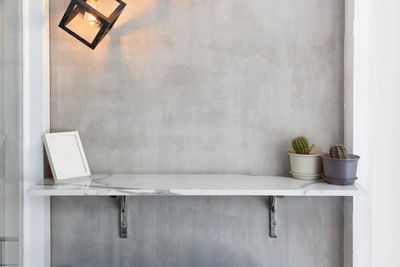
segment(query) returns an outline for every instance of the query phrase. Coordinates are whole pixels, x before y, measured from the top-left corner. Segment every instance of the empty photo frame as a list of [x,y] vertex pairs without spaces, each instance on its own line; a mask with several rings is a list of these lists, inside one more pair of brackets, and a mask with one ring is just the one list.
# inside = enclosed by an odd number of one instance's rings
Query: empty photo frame
[[43,139],[45,148],[48,158],[53,175],[55,181],[65,180],[66,179],[87,176],[91,175],[85,154],[83,148],[79,134],[76,130],[72,132],[48,133],[44,135]]

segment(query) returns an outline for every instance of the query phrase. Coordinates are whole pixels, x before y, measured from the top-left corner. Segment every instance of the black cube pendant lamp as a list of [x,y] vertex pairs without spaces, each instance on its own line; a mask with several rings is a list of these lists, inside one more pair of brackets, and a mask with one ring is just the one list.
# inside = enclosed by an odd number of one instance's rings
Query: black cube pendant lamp
[[[96,8],[89,4],[88,2],[93,2],[98,0],[71,0],[71,1],[62,19],[59,24],[60,29],[61,28],[92,49],[95,49],[100,42],[111,29],[122,12],[126,5],[122,0],[114,0],[120,4],[116,8],[108,17],[99,12]],[[89,18],[89,24],[95,24],[99,30],[96,34],[94,39],[91,42],[79,35],[69,28],[68,29],[68,25],[78,14]]]

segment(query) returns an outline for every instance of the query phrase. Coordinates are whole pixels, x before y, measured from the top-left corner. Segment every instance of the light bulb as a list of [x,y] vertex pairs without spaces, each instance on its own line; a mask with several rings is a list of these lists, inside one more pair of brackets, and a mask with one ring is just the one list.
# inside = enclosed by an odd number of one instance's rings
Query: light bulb
[[[91,26],[95,27],[99,26],[99,22],[93,14],[86,12],[84,18],[87,23]],[[96,9],[97,0],[88,0],[86,3],[92,7]]]

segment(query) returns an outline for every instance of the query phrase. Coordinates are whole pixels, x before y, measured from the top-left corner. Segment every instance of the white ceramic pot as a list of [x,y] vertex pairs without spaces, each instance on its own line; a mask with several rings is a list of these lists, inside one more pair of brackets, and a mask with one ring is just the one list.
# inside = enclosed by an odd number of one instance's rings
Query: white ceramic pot
[[291,171],[290,172],[295,178],[308,180],[312,180],[319,179],[322,174],[322,157],[321,159],[322,152],[313,152],[310,154],[295,154],[289,152],[290,162]]

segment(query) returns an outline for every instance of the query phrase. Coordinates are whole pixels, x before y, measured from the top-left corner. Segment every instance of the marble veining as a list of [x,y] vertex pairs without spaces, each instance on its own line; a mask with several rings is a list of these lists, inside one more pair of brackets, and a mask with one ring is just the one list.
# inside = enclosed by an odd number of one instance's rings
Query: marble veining
[[351,196],[358,195],[366,190],[359,185],[347,186],[337,186],[327,184],[320,180],[314,181],[305,181],[283,176],[263,176],[241,175],[185,174],[115,174],[113,175],[94,175],[86,177],[82,177],[54,183],[52,179],[45,179],[42,183],[32,186],[29,190],[30,195],[56,196],[71,195],[139,195],[190,196],[264,196],[272,195],[295,196]]

